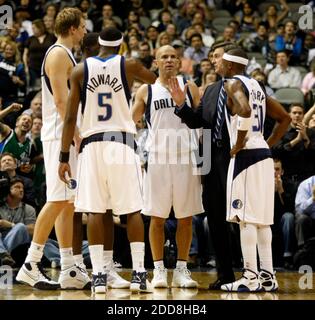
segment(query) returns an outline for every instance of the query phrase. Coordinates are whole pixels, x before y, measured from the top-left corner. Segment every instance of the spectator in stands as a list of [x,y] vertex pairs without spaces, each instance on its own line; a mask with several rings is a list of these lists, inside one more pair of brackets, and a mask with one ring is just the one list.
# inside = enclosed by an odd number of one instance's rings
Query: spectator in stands
[[33,183],[34,181],[35,198],[36,204],[39,212],[41,208],[42,208],[46,201],[46,180],[44,163],[42,142],[40,136],[42,125],[42,119],[41,114],[37,113],[32,114],[33,122],[32,128],[30,133],[30,137],[32,142],[32,146],[35,150],[37,156],[32,160],[35,164],[34,172],[34,176]]
[[189,38],[190,42],[190,46],[184,51],[184,56],[193,60],[194,63],[196,64],[200,63],[202,59],[207,59],[208,51],[209,53],[209,48],[205,47],[202,40],[202,36],[198,33],[195,33]]
[[151,54],[150,51],[150,47],[148,42],[144,41],[145,42],[141,42],[139,46],[139,59],[142,64],[148,69],[152,69],[151,68],[154,58]]
[[230,26],[226,26],[224,29],[222,36],[217,37],[216,42],[236,42],[236,32],[234,27]]
[[95,26],[95,31],[101,31],[105,26],[106,21],[110,20],[114,20],[115,23],[117,27],[121,29],[123,25],[122,19],[115,15],[114,14],[113,9],[111,4],[104,4],[102,8],[102,15],[101,17],[97,19]]
[[136,11],[130,10],[127,18],[124,23],[126,28],[134,27],[137,28],[137,29],[143,38],[145,31],[145,27],[141,24],[140,20],[140,16],[138,12]]
[[24,194],[24,189],[23,180],[16,178],[10,180],[10,191],[4,202],[0,207],[0,254],[1,264],[6,265],[14,266],[15,262],[11,256],[11,251],[21,245],[30,243],[34,228],[36,219],[36,213],[34,208],[29,205],[22,202]]
[[194,81],[199,88],[202,84],[202,81],[203,77],[206,72],[210,71],[211,67],[211,62],[207,59],[209,58],[205,58],[200,61],[200,64],[196,65],[195,66]]
[[171,41],[173,41],[177,39],[178,37],[177,29],[175,24],[171,23],[169,24],[168,24],[165,31],[168,33],[171,39]]
[[290,111],[291,123],[286,133],[279,142],[272,149],[274,157],[281,159],[284,171],[284,178],[288,179],[290,182],[295,183],[296,187],[305,179],[313,174],[314,174],[315,141],[314,130],[309,130],[302,121],[304,114],[304,109],[303,105],[297,104],[292,104],[289,109]]
[[43,18],[43,20],[47,33],[52,34],[54,34],[54,30],[55,20],[53,17],[46,15]]
[[268,25],[264,22],[260,22],[257,27],[256,32],[251,34],[248,38],[244,40],[243,46],[247,51],[252,52],[258,52],[262,54],[263,54],[266,59],[266,61],[271,61],[271,57],[270,56],[271,50],[269,42]]
[[48,3],[45,9],[45,11],[46,15],[53,18],[54,19],[55,19],[59,10],[59,6],[51,2],[49,3]]
[[150,45],[151,55],[155,54],[154,53],[155,48],[156,50],[156,45],[159,34],[156,27],[152,25],[146,29],[146,33],[145,36],[146,40],[149,44]]
[[202,36],[202,40],[205,46],[210,48],[214,42],[215,41],[213,37],[208,33],[206,33],[206,31],[204,23],[196,22],[197,23],[193,23],[192,27],[193,26],[196,32],[197,33],[198,33]]
[[305,34],[304,42],[301,55],[300,58],[300,65],[306,67],[307,69],[313,59],[314,57],[315,49],[315,35],[311,32]]
[[310,128],[314,128],[315,126],[315,102],[314,104],[307,112],[304,116],[303,121],[307,127],[308,126]]
[[178,40],[176,40],[172,42],[172,46],[176,49],[178,56],[181,62],[180,68],[179,70],[180,74],[184,75],[186,77],[184,78],[192,79],[193,75],[193,60],[189,58],[184,57],[184,44],[182,40],[176,39]]
[[280,52],[284,50],[288,51],[293,54],[290,57],[290,64],[294,65],[298,65],[300,61],[300,56],[302,52],[303,42],[297,35],[296,37],[296,26],[294,22],[290,20],[285,23],[284,31],[284,35],[278,35],[275,40],[275,48],[276,52]]
[[301,89],[305,95],[314,87],[315,83],[315,58],[314,58],[311,63],[310,68],[311,72],[307,73],[304,78],[302,82]]
[[[5,42],[4,47],[3,57],[0,57],[0,96],[2,99],[2,104],[4,109],[11,104],[17,99],[19,90],[24,91],[24,88],[26,81],[25,71],[23,63],[21,61],[17,46],[14,42]],[[6,123],[13,128],[15,124],[16,115],[11,113],[5,119]]]
[[128,37],[128,41],[127,45],[128,49],[126,54],[124,55],[128,58],[136,58],[136,59],[140,57],[139,49],[140,42],[140,38],[139,36],[131,35],[132,36]]
[[32,127],[32,117],[26,114],[21,114],[17,119],[15,129],[13,130],[3,123],[0,122],[0,130],[5,138],[6,137],[2,144],[3,147],[1,153],[6,152],[12,153],[18,162],[18,173],[24,176],[30,177],[32,176],[31,171],[33,167],[31,163],[36,154],[35,150],[32,146],[31,141],[27,135],[30,131]]
[[40,88],[41,68],[42,63],[46,52],[49,47],[56,41],[55,35],[50,34],[46,31],[44,23],[41,19],[37,19],[32,22],[32,27],[34,35],[29,38],[26,42],[24,51],[23,56],[23,60],[25,67],[26,72],[29,77],[29,86],[36,89]]
[[280,234],[282,239],[283,245],[283,251],[282,253],[284,261],[284,267],[290,269],[292,268],[293,264],[293,258],[295,242],[294,219],[294,211],[295,213],[294,202],[296,193],[296,189],[294,184],[288,180],[282,177],[284,172],[282,168],[281,160],[277,159],[274,159],[275,179],[275,195],[274,218],[274,223],[272,227],[272,231],[273,235]]
[[42,100],[41,91],[39,91],[33,98],[31,101],[30,105],[31,106],[22,113],[25,114],[32,116],[35,115],[37,115],[41,114],[42,110]]
[[187,28],[191,25],[193,17],[197,11],[197,9],[196,4],[192,1],[187,1],[189,2],[185,3],[184,4],[180,10],[180,13],[175,22],[180,34]]
[[310,238],[315,236],[315,174],[304,181],[299,185],[295,200],[296,218],[296,235],[299,247],[303,246],[306,241]]
[[34,207],[36,207],[35,196],[35,192],[34,185],[32,180],[26,177],[17,174],[16,172],[17,164],[17,159],[10,153],[6,152],[0,155],[0,171],[7,172],[8,175],[10,179],[17,178],[22,180],[23,181],[24,189],[24,196],[23,201],[28,204]]
[[273,97],[271,98],[275,98],[274,92],[267,83],[267,78],[264,72],[259,69],[255,69],[250,75],[251,77],[260,82],[265,86],[266,91],[267,95]]
[[253,32],[256,30],[258,22],[259,22],[259,17],[256,11],[254,10],[253,5],[251,2],[244,2],[242,5],[242,10],[235,15],[235,19],[240,23],[240,26],[241,32]]
[[170,45],[171,43],[171,36],[165,31],[163,32],[161,32],[158,37],[156,44],[156,48],[159,48],[165,45]]
[[277,26],[287,15],[289,11],[289,8],[286,2],[284,1],[282,4],[282,9],[280,13],[278,10],[277,5],[273,4],[271,4],[267,7],[267,11],[266,12],[263,16],[263,21],[269,24],[270,31],[275,32],[276,32]]
[[299,70],[295,68],[288,65],[289,60],[289,56],[287,51],[279,51],[276,55],[276,62],[277,64],[275,68],[269,73],[268,78],[268,82],[271,88],[276,89],[286,87],[300,87],[302,81],[301,76]]
[[218,76],[215,72],[213,68],[211,67],[212,68],[208,70],[203,73],[202,78],[201,86],[199,88],[200,97],[202,97],[206,89],[209,85],[215,83],[217,80],[218,82]]
[[83,12],[83,15],[86,21],[86,28],[88,32],[93,32],[94,28],[94,24],[92,20],[89,17],[89,8],[91,7],[91,3],[90,0],[81,0],[78,5],[79,9]]
[[152,24],[157,27],[158,32],[161,32],[166,31],[167,26],[172,23],[173,23],[172,15],[170,11],[166,9],[165,9],[161,11],[160,12],[158,16],[158,20],[153,22]]

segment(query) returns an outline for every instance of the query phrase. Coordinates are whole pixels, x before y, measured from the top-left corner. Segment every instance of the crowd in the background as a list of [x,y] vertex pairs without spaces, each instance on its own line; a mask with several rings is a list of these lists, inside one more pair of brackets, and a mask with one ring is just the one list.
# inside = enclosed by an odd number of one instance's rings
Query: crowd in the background
[[[224,41],[236,43],[246,50],[250,59],[246,74],[264,83],[268,94],[277,99],[287,108],[292,120],[286,134],[272,151],[275,158],[276,193],[275,197],[274,252],[276,265],[292,268],[294,264],[293,256],[315,235],[315,106],[315,36],[314,27],[310,30],[300,30],[298,22],[300,17],[297,2],[282,0],[265,1],[237,0],[114,0],[110,1],[88,0],[49,1],[39,0],[0,0],[0,5],[10,5],[13,9],[14,17],[12,26],[0,31],[0,170],[8,175],[11,179],[0,208],[0,258],[3,264],[15,265],[11,253],[15,248],[9,235],[11,229],[17,230],[15,237],[20,239],[20,245],[29,243],[37,213],[45,202],[45,178],[40,131],[42,125],[41,112],[41,65],[47,49],[55,42],[54,23],[57,14],[63,7],[76,6],[85,14],[87,32],[98,32],[108,26],[115,26],[123,32],[124,40],[119,53],[125,56],[137,58],[149,69],[156,71],[154,60],[156,49],[169,43],[176,49],[181,62],[180,73],[197,84],[202,95],[206,87],[219,79],[210,61],[212,44]],[[194,237],[191,253],[191,264],[203,263],[209,266],[213,265],[211,245],[204,248],[205,239],[210,238],[203,219],[196,219],[194,226]],[[78,62],[82,59],[81,47],[76,47],[74,54]],[[267,121],[264,134],[269,135],[273,124]],[[173,242],[170,234],[167,244],[171,247]],[[0,184],[0,193],[5,192]],[[169,223],[167,231],[171,229]]]

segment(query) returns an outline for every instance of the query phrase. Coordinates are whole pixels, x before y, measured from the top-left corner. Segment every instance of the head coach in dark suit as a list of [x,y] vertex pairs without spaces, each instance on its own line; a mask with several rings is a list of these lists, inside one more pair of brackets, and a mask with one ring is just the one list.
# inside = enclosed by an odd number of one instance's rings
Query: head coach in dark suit
[[[211,146],[211,171],[204,177],[203,200],[203,204],[207,214],[208,222],[216,256],[216,262],[218,278],[215,282],[209,285],[209,289],[215,290],[219,290],[222,284],[235,281],[232,265],[232,253],[230,241],[230,224],[226,220],[226,186],[227,174],[230,158],[230,140],[226,124],[224,120],[220,122],[220,118],[225,119],[222,114],[218,116],[219,97],[223,81],[221,80],[207,87],[197,111],[195,112],[185,104],[176,108],[175,113],[191,128],[197,128],[212,129]],[[212,47],[213,53],[212,62],[214,66],[216,73],[220,75],[222,57],[224,52],[237,46],[230,43],[220,43]],[[213,134],[216,128],[217,130],[216,135]],[[219,129],[215,127],[220,123]]]

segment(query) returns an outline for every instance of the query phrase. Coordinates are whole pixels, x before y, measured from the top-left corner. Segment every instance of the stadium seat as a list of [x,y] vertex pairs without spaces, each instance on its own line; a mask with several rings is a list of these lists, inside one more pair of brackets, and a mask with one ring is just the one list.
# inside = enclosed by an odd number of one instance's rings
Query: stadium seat
[[214,15],[215,18],[224,17],[230,17],[228,18],[232,19],[232,17],[229,11],[222,9],[220,10],[216,10],[213,15]]
[[231,19],[231,17],[220,17],[213,19],[212,24],[215,29],[219,32],[223,32],[225,27],[227,26]]
[[293,103],[300,103],[304,105],[304,95],[302,91],[298,88],[280,88],[275,91],[275,95],[276,99],[277,100],[281,103],[287,106]]

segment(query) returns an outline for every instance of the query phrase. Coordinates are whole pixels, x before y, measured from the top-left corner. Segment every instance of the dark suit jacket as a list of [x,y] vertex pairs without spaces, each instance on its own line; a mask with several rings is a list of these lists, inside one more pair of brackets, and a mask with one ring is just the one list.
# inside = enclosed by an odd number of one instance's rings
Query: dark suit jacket
[[[220,89],[221,87],[221,80],[212,85],[208,86],[203,96],[200,104],[197,110],[192,109],[186,105],[180,109],[175,108],[175,114],[181,118],[186,124],[190,128],[201,128],[201,127],[205,128],[210,129],[214,127],[214,120],[216,117],[216,107]],[[212,100],[217,99],[214,101]]]
[[[230,242],[231,235],[229,226],[226,221],[226,195],[227,173],[230,160],[230,141],[226,124],[225,122],[221,130],[222,136],[221,145],[211,142],[211,150],[210,154],[211,168],[209,173],[203,177],[203,202],[204,208],[207,214],[208,222],[216,255],[218,278],[227,282],[235,281],[232,266],[232,248]],[[189,128],[197,128],[212,129],[215,127],[217,115],[217,103],[222,82],[218,81],[212,85],[208,86],[205,92],[200,105],[196,111],[185,105],[179,110],[175,107],[175,112]]]
[[[194,110],[186,105],[184,105],[181,109],[175,108],[175,114],[180,117],[187,126],[192,129],[196,128],[213,129],[215,125],[216,119],[216,115],[217,103],[222,83],[221,81],[217,81],[217,82],[207,87],[200,104],[198,108]],[[226,153],[229,161],[230,142],[229,135],[227,129],[225,121],[222,130],[222,150]]]

